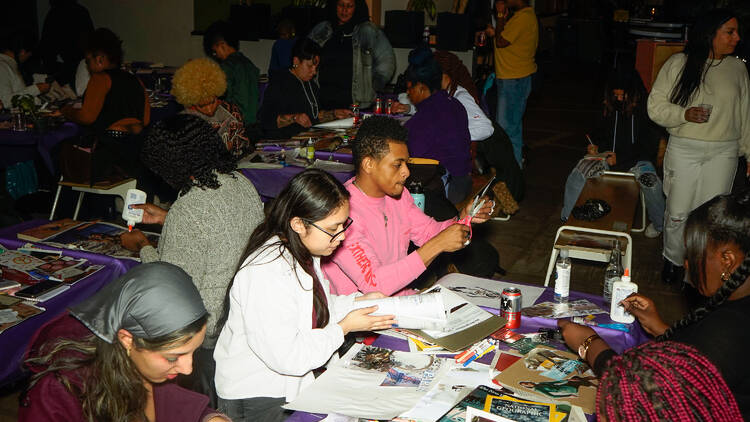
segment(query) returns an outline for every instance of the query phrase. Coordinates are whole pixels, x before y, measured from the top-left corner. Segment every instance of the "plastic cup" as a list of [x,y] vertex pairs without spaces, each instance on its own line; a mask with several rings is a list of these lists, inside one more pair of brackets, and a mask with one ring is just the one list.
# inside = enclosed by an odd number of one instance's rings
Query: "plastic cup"
[[699,104],[698,107],[702,109],[703,109],[706,114],[706,117],[705,122],[708,122],[711,114],[712,112],[713,106],[710,104]]

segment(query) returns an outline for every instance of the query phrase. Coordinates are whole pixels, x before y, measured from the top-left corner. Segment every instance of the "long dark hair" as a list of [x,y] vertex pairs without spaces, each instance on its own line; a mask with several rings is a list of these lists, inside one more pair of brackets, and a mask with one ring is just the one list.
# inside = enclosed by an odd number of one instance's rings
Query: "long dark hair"
[[[27,364],[34,366],[42,366],[46,368],[32,377],[21,401],[23,406],[26,395],[40,379],[48,375],[54,375],[71,394],[80,398],[84,419],[90,422],[101,421],[126,422],[137,420],[147,420],[144,410],[146,406],[148,393],[143,384],[143,379],[122,345],[117,339],[111,344],[92,334],[82,340],[64,339],[54,339],[42,345],[37,356],[27,360]],[[133,345],[137,350],[159,351],[181,346],[189,342],[206,324],[208,316],[204,316],[187,326],[170,334],[152,339],[133,337]],[[86,374],[83,378],[83,385],[79,388],[67,376],[65,372],[83,370]]]
[[709,298],[704,306],[698,307],[676,323],[660,336],[660,340],[669,339],[675,331],[701,320],[712,311],[721,306],[738,287],[745,283],[750,275],[750,189],[738,194],[717,196],[693,211],[688,218],[685,229],[686,255],[689,265],[689,276],[695,285],[706,282],[706,275],[705,270],[707,249],[711,244],[716,246],[734,242],[745,255],[743,262],[723,284],[714,295]]
[[[247,265],[260,264],[256,262],[243,263],[248,257],[262,250],[277,248],[278,255],[268,258],[269,260],[280,259],[286,249],[295,260],[291,263],[293,270],[298,263],[313,280],[313,307],[317,316],[316,327],[323,328],[329,323],[329,313],[322,285],[313,266],[313,257],[302,242],[298,234],[291,227],[290,222],[295,217],[300,218],[308,228],[313,227],[308,224],[325,218],[347,201],[350,195],[344,186],[330,174],[320,170],[310,169],[295,176],[273,202],[266,218],[254,231],[250,238],[238,270]],[[234,280],[232,280],[227,289],[222,314],[217,323],[217,330],[222,328],[228,317],[230,302],[230,293]],[[279,240],[266,246],[266,242],[276,235]]]
[[719,28],[729,20],[737,16],[727,9],[714,9],[696,20],[689,33],[688,41],[683,52],[687,57],[678,81],[675,85],[670,97],[670,102],[685,107],[689,104],[693,96],[698,90],[711,66],[706,63],[713,50],[713,40]]
[[[608,116],[618,111],[630,116],[637,110],[645,113],[645,105],[648,94],[640,76],[634,67],[634,63],[626,61],[610,73],[605,84],[604,99],[604,116]],[[623,104],[618,108],[618,102],[613,93],[614,89],[622,89],[624,92]]]

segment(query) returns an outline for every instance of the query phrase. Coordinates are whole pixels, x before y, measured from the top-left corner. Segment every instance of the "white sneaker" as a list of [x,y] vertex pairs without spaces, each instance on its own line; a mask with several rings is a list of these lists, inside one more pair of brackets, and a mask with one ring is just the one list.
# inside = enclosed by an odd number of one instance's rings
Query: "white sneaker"
[[658,237],[661,233],[661,232],[656,230],[651,222],[647,227],[644,233],[644,235],[648,238],[654,238]]

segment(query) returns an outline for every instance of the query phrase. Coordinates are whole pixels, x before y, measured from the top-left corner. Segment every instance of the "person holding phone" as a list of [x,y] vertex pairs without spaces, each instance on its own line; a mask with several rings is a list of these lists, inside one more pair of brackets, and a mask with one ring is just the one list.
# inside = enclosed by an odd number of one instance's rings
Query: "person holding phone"
[[320,170],[307,170],[294,177],[271,205],[267,218],[253,233],[245,251],[245,258],[227,292],[223,314],[218,323],[223,326],[214,355],[216,362],[216,387],[219,397],[219,407],[235,421],[281,421],[287,418],[281,406],[294,398],[314,380],[313,370],[324,366],[344,342],[344,336],[350,332],[386,329],[396,323],[393,316],[373,316],[376,306],[351,311],[354,301],[384,297],[380,292],[361,295],[336,296],[329,293],[329,284],[320,269],[320,259],[331,254],[346,236],[346,229],[350,226],[348,192],[332,175]]
[[227,417],[209,408],[206,396],[187,390],[167,381],[192,372],[192,355],[202,342],[206,331],[207,312],[190,277],[178,267],[164,262],[139,265],[109,284],[92,297],[44,325],[35,335],[26,356],[26,366],[33,373],[28,387],[21,396],[18,417],[20,422],[50,421],[129,420],[171,422],[195,421],[208,422],[229,422]]

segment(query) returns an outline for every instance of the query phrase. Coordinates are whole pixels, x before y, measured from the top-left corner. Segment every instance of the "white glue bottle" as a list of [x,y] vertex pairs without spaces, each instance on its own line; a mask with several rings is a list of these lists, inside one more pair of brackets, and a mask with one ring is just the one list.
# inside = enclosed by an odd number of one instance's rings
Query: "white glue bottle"
[[632,294],[638,292],[638,285],[632,282],[629,272],[629,269],[626,269],[620,281],[613,282],[610,316],[611,320],[621,323],[626,323],[628,324],[634,322],[634,316],[626,311],[620,302]]
[[130,209],[129,205],[143,204],[146,202],[147,196],[145,192],[137,189],[129,189],[126,194],[126,198],[123,206],[122,217],[127,223],[129,232],[131,231],[134,225],[142,221],[144,211],[141,209]]

